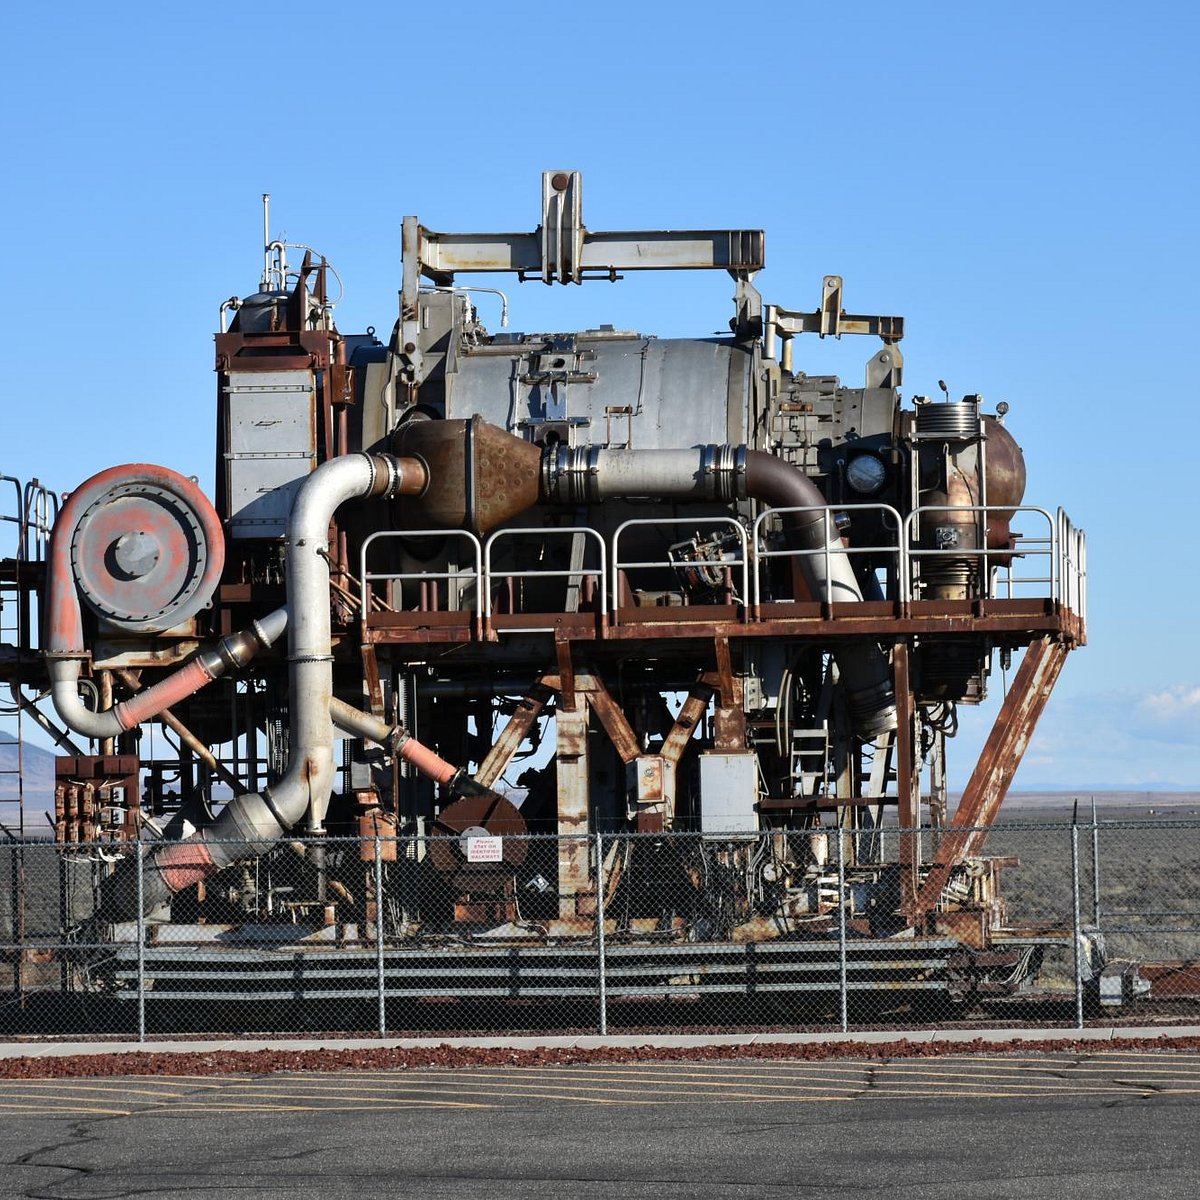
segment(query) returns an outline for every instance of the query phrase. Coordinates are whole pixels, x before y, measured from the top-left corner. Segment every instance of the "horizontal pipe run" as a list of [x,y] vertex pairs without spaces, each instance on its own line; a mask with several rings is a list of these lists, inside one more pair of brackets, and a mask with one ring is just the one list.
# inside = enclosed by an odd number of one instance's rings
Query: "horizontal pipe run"
[[334,723],[344,731],[373,742],[391,750],[401,759],[439,784],[449,784],[462,774],[461,770],[409,735],[402,726],[390,726],[385,722],[335,697],[330,701],[330,713]]
[[[556,443],[544,452],[541,470],[541,499],[550,504],[580,506],[615,499],[654,497],[679,502],[732,502],[750,497],[776,508],[809,510],[789,513],[784,518],[784,530],[795,549],[825,549],[825,553],[800,556],[800,566],[814,599],[829,603],[838,600],[861,602],[863,594],[837,529],[828,527],[823,494],[802,471],[774,455],[734,445],[711,445],[689,450],[644,450],[591,447],[568,448]],[[898,726],[890,666],[877,644],[838,647],[834,653],[860,735],[871,738]]]
[[102,712],[93,712],[86,708],[78,692],[82,663],[76,658],[51,658],[46,663],[51,682],[51,697],[56,711],[65,724],[77,733],[94,738],[114,737],[158,716],[162,711],[193,695],[229,670],[242,668],[258,653],[279,639],[287,625],[287,611],[281,608],[253,624],[251,628],[225,637],[213,648],[199,653],[182,667],[158,683]]

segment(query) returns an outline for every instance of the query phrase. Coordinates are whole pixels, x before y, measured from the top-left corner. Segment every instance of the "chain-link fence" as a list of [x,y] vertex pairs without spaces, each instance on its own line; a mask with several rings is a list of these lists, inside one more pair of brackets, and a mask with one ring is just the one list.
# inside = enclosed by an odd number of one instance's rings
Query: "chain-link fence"
[[1200,1006],[1200,821],[1004,824],[987,831],[820,828],[714,836],[685,834],[493,837],[478,829],[453,838],[293,838],[216,872],[210,848],[190,859],[169,842],[0,845],[0,1037],[378,1033],[635,1032],[670,1030],[907,1027],[966,1020],[1078,1025],[1092,1020],[1192,1017]]

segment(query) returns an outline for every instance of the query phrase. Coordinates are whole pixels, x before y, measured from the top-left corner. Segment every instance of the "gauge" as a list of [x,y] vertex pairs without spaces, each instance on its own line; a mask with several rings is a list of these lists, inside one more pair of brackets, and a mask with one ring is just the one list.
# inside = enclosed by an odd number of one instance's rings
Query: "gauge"
[[887,468],[879,458],[872,454],[859,454],[848,461],[845,469],[847,485],[854,491],[864,495],[874,495],[882,489],[887,479]]

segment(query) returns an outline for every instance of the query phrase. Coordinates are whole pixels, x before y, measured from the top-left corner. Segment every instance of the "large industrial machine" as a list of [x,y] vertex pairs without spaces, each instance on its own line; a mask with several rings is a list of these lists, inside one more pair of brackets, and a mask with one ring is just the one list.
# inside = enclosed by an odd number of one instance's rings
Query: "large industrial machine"
[[[942,947],[945,987],[967,960],[971,988],[1016,986],[1033,968],[1037,940],[1012,930],[984,840],[1068,651],[1085,640],[1084,539],[1061,512],[1024,506],[1025,463],[1000,406],[987,413],[979,395],[901,398],[903,318],[847,313],[841,277],[825,276],[812,311],[765,305],[753,282],[764,263],[764,233],[752,230],[594,232],[584,225],[578,172],[544,174],[539,227],[528,234],[437,233],[405,217],[400,315],[387,341],[335,327],[327,261],[267,236],[259,290],[224,302],[216,342],[216,498],[165,466],[118,465],[77,486],[56,518],[43,578],[44,654],[24,677],[43,671],[65,741],[82,742],[58,760],[55,835],[65,845],[142,840],[145,856],[103,855],[82,919],[114,935],[152,923],[224,931],[273,920],[348,945],[371,934],[462,955],[463,938],[492,934],[491,946],[565,946],[596,935],[598,891],[613,942],[729,948],[770,942],[795,953],[839,927],[874,948],[894,942],[897,964],[922,945]],[[725,270],[735,289],[728,335],[673,340],[610,326],[572,332],[510,333],[505,295],[467,282],[472,273],[575,286],[643,270]],[[1023,651],[985,749],[951,813],[944,756],[959,706],[983,700],[994,664]],[[802,370],[797,337],[873,339],[862,382]],[[479,318],[497,302],[505,310],[497,333]],[[381,917],[374,902],[379,886],[396,899]],[[657,968],[643,956],[642,994]]]

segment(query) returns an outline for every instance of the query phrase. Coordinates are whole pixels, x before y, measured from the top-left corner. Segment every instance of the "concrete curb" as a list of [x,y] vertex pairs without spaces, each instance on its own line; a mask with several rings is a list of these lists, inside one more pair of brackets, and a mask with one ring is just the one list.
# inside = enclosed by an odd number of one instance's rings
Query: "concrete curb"
[[1200,1037],[1200,1026],[998,1029],[937,1029],[840,1032],[707,1035],[609,1035],[388,1038],[172,1040],[138,1042],[0,1042],[0,1059],[65,1057],[118,1054],[167,1054],[270,1051],[293,1052],[452,1048],[460,1049],[559,1050],[695,1048],[843,1043],[867,1045],[897,1042],[949,1045],[981,1041],[999,1046],[1015,1041],[1058,1041],[1107,1043],[1121,1038],[1152,1043],[1170,1038]]

